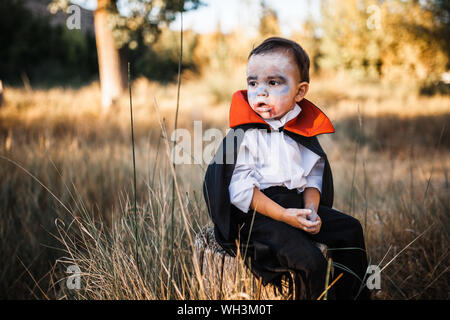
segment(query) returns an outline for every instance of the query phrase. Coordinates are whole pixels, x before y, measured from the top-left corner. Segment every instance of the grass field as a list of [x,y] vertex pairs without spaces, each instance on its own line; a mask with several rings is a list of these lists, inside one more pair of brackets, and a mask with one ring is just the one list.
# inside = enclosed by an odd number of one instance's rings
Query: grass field
[[[169,134],[173,131],[176,103],[176,84],[164,86],[138,78],[133,84],[134,127],[136,143],[137,209],[134,214],[133,171],[128,96],[124,96],[111,111],[101,110],[98,82],[76,90],[59,88],[28,91],[18,88],[5,87],[6,105],[0,108],[0,283],[0,297],[34,299],[160,299],[205,298],[194,271],[190,238],[209,221],[200,186],[207,164],[176,166],[178,189],[173,193],[169,158],[153,102],[155,97]],[[449,136],[450,96],[422,97],[409,86],[351,82],[342,74],[313,80],[308,98],[319,106],[335,124],[336,133],[319,138],[332,166],[335,189],[335,207],[360,219],[365,231],[367,251],[372,264],[379,264],[382,270],[381,289],[374,296],[379,299],[449,299],[449,189],[450,141]],[[182,81],[178,127],[192,130],[194,120],[202,120],[203,128],[217,128],[224,132],[227,127],[229,102],[233,91],[243,88],[243,80],[225,77],[215,80],[187,76]],[[66,289],[66,266],[76,263],[81,269],[82,289],[78,291]]]

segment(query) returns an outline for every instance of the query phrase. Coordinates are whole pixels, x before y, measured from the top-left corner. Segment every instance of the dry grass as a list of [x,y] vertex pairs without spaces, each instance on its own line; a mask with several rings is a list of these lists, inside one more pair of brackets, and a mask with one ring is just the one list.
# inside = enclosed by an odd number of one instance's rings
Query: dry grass
[[[132,210],[132,162],[128,97],[124,97],[112,112],[101,111],[98,83],[76,90],[58,88],[27,92],[21,89],[5,88],[6,106],[0,110],[0,155],[17,162],[42,182],[67,207],[68,211],[36,181],[16,165],[1,158],[0,234],[2,259],[0,269],[0,297],[9,298],[145,299],[194,299],[205,298],[193,268],[192,251],[187,235],[193,236],[209,220],[201,191],[201,184],[206,164],[176,166],[182,205],[171,197],[171,171],[153,102],[155,95],[169,132],[173,126],[177,85],[162,86],[139,79],[133,84],[133,98],[136,150],[138,217],[136,227]],[[448,270],[449,219],[448,170],[450,160],[448,132],[450,97],[417,97],[405,86],[391,87],[380,84],[352,84],[341,75],[313,81],[309,98],[318,104],[336,124],[337,134],[320,138],[332,164],[335,183],[335,207],[359,218],[365,228],[368,253],[373,264],[386,266],[382,274],[382,289],[377,296],[384,299],[447,299],[450,278]],[[227,77],[197,79],[187,74],[183,80],[178,127],[192,130],[192,120],[203,120],[203,128],[216,127],[224,131],[227,125],[228,105],[217,92],[218,85],[226,82]],[[82,271],[82,291],[67,290],[65,267],[75,262]],[[242,79],[236,77],[223,89],[228,94],[242,87]],[[251,296],[243,284],[236,291],[236,298]],[[171,204],[175,204],[174,239],[171,238]],[[425,230],[428,230],[389,264],[390,260]],[[139,238],[134,238],[137,226]],[[188,213],[184,220],[182,210]]]

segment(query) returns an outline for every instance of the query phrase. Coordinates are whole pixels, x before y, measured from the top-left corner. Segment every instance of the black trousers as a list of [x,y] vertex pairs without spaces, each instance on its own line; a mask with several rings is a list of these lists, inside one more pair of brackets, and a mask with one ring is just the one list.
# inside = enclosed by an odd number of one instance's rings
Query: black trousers
[[[278,285],[282,275],[290,271],[295,274],[296,290],[296,296],[300,299],[315,299],[324,291],[327,266],[327,261],[313,242],[325,243],[330,248],[334,264],[335,277],[343,272],[343,276],[333,286],[333,296],[337,299],[367,299],[371,296],[369,290],[362,284],[367,268],[367,260],[362,227],[358,220],[346,214],[324,206],[319,206],[318,213],[322,221],[321,231],[317,234],[313,235],[282,222],[276,221],[262,214],[249,210],[245,217],[240,232],[241,253],[245,253],[247,264],[255,275],[262,278],[264,286],[270,282]],[[285,208],[303,208],[303,194],[298,194],[296,190],[292,190],[279,186],[275,186],[262,190],[264,194]]]

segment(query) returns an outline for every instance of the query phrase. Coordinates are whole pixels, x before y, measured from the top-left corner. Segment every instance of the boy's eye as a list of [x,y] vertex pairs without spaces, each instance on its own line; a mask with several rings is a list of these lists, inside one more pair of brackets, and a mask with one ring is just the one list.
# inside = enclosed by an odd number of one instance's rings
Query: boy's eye
[[248,81],[248,85],[252,87],[256,86],[256,81]]
[[274,80],[270,80],[269,83],[269,85],[274,86],[278,85],[281,83],[278,81]]

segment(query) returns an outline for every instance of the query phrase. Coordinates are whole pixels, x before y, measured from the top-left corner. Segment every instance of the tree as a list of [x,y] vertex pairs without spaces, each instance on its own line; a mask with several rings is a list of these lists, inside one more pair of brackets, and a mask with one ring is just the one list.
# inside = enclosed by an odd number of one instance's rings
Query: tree
[[[178,12],[196,9],[201,4],[200,0],[131,0],[127,1],[129,13],[125,17],[120,14],[117,7],[117,0],[97,0],[97,8],[94,14],[94,22],[99,66],[99,70],[102,98],[102,106],[108,108],[117,100],[126,87],[127,72],[126,59],[126,54],[128,47],[132,49],[136,47],[138,43],[137,39],[142,39],[145,44],[152,45],[157,39],[161,31],[161,26],[174,20]],[[52,0],[51,7],[66,10],[70,4],[69,0]]]
[[261,16],[259,28],[259,32],[261,36],[265,38],[269,36],[279,36],[280,32],[277,14],[273,9],[268,6],[264,0],[260,1],[261,11]]
[[94,15],[94,20],[98,58],[100,79],[102,98],[102,107],[110,107],[126,88],[127,80],[125,57],[125,47],[117,47],[113,34],[113,30],[108,24],[109,15],[118,13],[115,1],[111,0],[98,0],[96,9]]
[[450,20],[450,8],[448,1],[438,0],[385,0],[381,1],[369,0],[351,0],[345,1],[322,0],[322,7],[323,21],[322,26],[323,36],[321,40],[321,67],[325,69],[347,69],[361,77],[382,78],[398,81],[403,80],[421,85],[436,81],[448,67],[449,61],[449,40],[448,36]]

